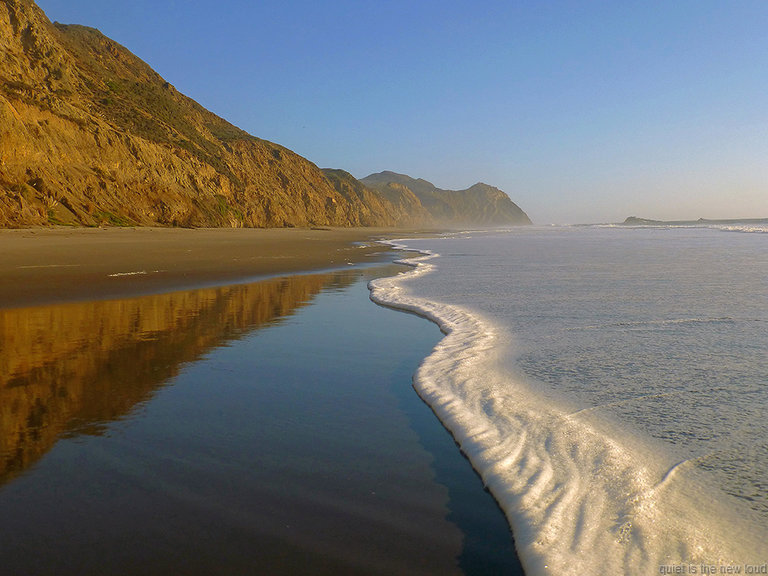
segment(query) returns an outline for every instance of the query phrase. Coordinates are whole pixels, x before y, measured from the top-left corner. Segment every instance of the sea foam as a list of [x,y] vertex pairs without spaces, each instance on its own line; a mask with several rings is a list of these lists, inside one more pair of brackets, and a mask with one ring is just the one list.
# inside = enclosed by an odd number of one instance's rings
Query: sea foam
[[[698,478],[689,460],[670,464],[649,447],[619,433],[588,411],[575,411],[538,390],[535,383],[509,371],[500,357],[512,338],[490,320],[464,308],[421,299],[408,290],[408,281],[430,273],[439,254],[423,251],[417,257],[401,261],[412,269],[397,276],[370,281],[371,300],[381,305],[418,314],[436,323],[445,335],[414,376],[414,388],[450,432],[504,512],[512,528],[519,554],[527,574],[624,574],[703,573],[703,569],[737,566],[741,571],[768,561],[761,529],[752,520],[746,507]],[[391,241],[394,248],[407,249],[402,245]]]

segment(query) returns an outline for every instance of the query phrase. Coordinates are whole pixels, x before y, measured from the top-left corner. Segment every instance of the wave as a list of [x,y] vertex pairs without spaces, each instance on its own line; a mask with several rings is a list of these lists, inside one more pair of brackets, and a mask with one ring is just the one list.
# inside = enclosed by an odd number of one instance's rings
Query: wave
[[596,224],[588,226],[602,228],[628,228],[677,229],[681,228],[704,229],[711,229],[726,232],[753,233],[768,233],[768,219],[724,220],[708,220],[703,219],[694,221],[641,221],[637,223],[603,224]]
[[607,328],[621,328],[643,330],[651,330],[671,328],[688,325],[710,324],[714,325],[733,324],[740,322],[761,322],[761,320],[756,318],[744,319],[737,319],[729,317],[716,317],[710,318],[704,317],[702,318],[676,318],[647,320],[625,321],[615,322],[600,324],[592,324],[581,326],[566,328],[566,331],[604,330]]
[[[504,512],[512,528],[519,555],[527,574],[639,574],[662,573],[672,566],[743,566],[766,562],[762,531],[750,517],[750,511],[725,494],[704,484],[694,466],[674,464],[646,446],[620,434],[592,413],[570,411],[538,392],[536,386],[510,374],[503,364],[504,345],[503,328],[464,308],[419,298],[406,288],[410,280],[430,273],[439,254],[423,251],[417,257],[399,261],[412,269],[394,277],[378,279],[369,283],[371,299],[380,305],[415,313],[436,323],[445,336],[414,375],[414,388],[450,432]],[[408,249],[396,241],[391,242],[393,248]]]

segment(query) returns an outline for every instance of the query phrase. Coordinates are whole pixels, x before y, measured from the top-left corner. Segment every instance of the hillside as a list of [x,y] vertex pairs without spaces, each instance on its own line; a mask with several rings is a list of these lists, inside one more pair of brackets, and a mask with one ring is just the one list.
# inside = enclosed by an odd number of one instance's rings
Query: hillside
[[[325,175],[337,191],[359,212],[361,225],[408,226],[418,226],[432,223],[431,215],[424,207],[418,198],[407,190],[392,191],[388,189],[378,190],[367,186],[347,172],[336,169],[322,169]],[[381,222],[381,213],[387,214],[386,222]]]
[[529,217],[501,190],[483,183],[478,183],[467,189],[458,191],[440,189],[424,179],[414,179],[409,176],[387,171],[366,176],[360,181],[365,185],[378,190],[387,196],[395,191],[402,193],[410,192],[422,205],[429,214],[432,221],[439,225],[476,225],[483,226],[532,224]]
[[[90,27],[52,23],[32,0],[0,0],[0,227],[64,224],[79,225],[149,225],[197,227],[368,226],[424,225],[434,223],[435,210],[409,192],[365,186],[343,171],[324,171],[292,151],[244,132],[186,97],[125,48]],[[474,204],[455,199],[449,202],[457,211]]]

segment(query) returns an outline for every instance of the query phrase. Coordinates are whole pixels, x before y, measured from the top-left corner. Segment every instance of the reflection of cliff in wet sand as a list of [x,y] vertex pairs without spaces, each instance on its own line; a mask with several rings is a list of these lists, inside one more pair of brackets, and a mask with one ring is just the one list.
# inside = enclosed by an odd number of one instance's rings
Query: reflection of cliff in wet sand
[[325,287],[348,284],[353,279],[349,273],[332,273],[274,279],[248,285],[239,285],[122,300],[82,303],[23,309],[0,310],[0,485],[27,468],[49,450],[61,435],[76,433],[99,434],[103,423],[122,417],[175,375],[183,363],[193,361],[210,349],[255,328],[292,313]]

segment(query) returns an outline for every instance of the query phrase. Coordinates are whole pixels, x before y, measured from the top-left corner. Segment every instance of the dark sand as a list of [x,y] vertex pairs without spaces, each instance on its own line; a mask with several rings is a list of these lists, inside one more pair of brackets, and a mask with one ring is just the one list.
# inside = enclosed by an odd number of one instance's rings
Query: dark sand
[[0,231],[0,309],[75,300],[102,299],[171,291],[189,287],[218,285],[262,277],[341,267],[354,263],[370,261],[374,255],[387,249],[370,241],[394,231],[381,229],[187,229],[165,228],[40,228]]

